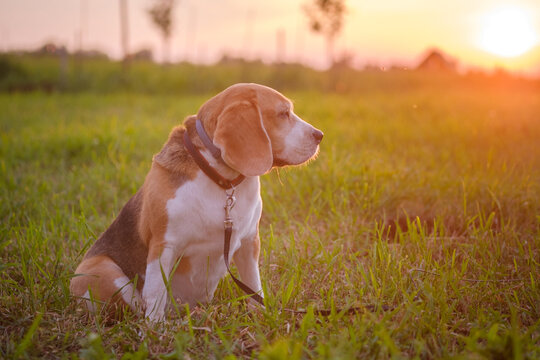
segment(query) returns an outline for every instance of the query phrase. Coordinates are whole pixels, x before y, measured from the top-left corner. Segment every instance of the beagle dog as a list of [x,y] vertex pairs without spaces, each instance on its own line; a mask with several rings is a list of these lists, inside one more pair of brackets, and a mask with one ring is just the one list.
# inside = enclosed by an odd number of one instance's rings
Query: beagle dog
[[263,296],[258,266],[260,246],[258,226],[262,210],[259,176],[269,172],[274,167],[302,164],[315,157],[324,133],[300,119],[294,112],[291,101],[275,90],[258,84],[237,84],[228,88],[203,104],[196,115],[188,116],[182,126],[175,127],[159,153],[154,156],[151,168],[142,187],[124,206],[115,220],[87,252],[76,270],[70,285],[71,294],[86,303],[90,311],[96,311],[96,304],[106,303],[113,308],[128,306],[137,311],[144,311],[146,317],[154,321],[163,321],[170,291],[177,302],[192,304],[210,302],[220,279],[226,274],[223,239],[224,203],[228,200],[235,199],[235,207],[229,206],[226,214],[235,221],[227,255],[234,260],[240,277],[247,286]]

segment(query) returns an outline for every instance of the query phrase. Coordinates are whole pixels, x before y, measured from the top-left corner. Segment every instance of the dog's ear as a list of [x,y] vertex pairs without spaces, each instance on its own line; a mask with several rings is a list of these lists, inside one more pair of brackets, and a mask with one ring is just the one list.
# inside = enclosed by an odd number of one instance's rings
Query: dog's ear
[[216,129],[214,135],[214,143],[221,149],[223,160],[231,167],[246,176],[258,176],[267,172],[271,169],[273,161],[271,142],[264,126],[261,111],[255,101],[244,101],[236,101],[226,106],[220,114],[217,119]]

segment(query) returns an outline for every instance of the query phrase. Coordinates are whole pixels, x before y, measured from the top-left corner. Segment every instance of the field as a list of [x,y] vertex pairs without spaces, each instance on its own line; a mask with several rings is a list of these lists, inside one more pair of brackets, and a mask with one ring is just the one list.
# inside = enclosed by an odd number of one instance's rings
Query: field
[[[536,89],[517,87],[468,86],[462,80],[453,86],[381,87],[340,94],[320,91],[284,91],[295,103],[296,113],[325,132],[319,157],[307,166],[280,170],[262,177],[263,215],[261,223],[261,269],[267,304],[265,310],[250,310],[242,301],[243,295],[227,276],[221,283],[211,304],[172,313],[169,322],[151,327],[141,318],[127,313],[124,320],[111,323],[98,316],[90,316],[69,297],[68,284],[74,270],[86,250],[142,184],[154,154],[160,149],[170,129],[196,110],[213,93],[176,95],[115,92],[104,95],[97,92],[43,94],[39,92],[0,94],[0,358],[154,358],[175,359],[242,358],[281,359],[322,358],[459,358],[532,359],[540,357],[540,98]],[[353,315],[336,312],[326,317],[314,315],[310,309],[364,306],[375,308]],[[307,315],[291,314],[281,308],[308,308]]]

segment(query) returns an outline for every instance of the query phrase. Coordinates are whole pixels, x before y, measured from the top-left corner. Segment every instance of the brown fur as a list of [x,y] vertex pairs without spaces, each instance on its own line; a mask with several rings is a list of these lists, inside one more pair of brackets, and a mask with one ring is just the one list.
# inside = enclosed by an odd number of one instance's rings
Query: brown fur
[[184,274],[188,273],[191,269],[191,263],[189,259],[190,258],[183,256],[185,257],[182,257],[175,272],[175,274]]
[[[98,256],[107,256],[120,267],[126,276],[131,279],[136,275],[140,276],[145,274],[145,270],[146,258],[148,250],[146,245],[137,230],[140,217],[144,189],[137,192],[126,204],[122,209],[117,217],[110,226],[98,239],[85,255],[85,260]],[[77,277],[72,280],[77,282]]]
[[[263,88],[254,84],[242,84],[233,86],[215,96],[201,106],[197,115],[211,138],[215,137],[215,143],[225,154],[225,163],[246,175],[261,175],[267,172],[274,166],[281,166],[287,163],[281,160],[273,158],[273,154],[280,152],[284,147],[283,140],[293,124],[287,119],[279,118],[281,114],[293,108],[290,101],[275,90],[268,88]],[[263,139],[261,131],[265,132],[267,141],[271,142],[270,165],[268,162],[267,147],[253,141],[249,141],[249,137],[253,136],[260,140]],[[237,119],[233,120],[234,125],[226,122],[237,115],[249,116],[250,128],[245,128],[248,119]],[[239,148],[240,144],[249,146],[250,152],[234,149],[235,145]],[[252,127],[259,122],[254,119],[262,121],[263,129],[259,129]],[[240,106],[248,106],[241,112],[229,111],[236,107],[238,111]],[[227,151],[231,151],[234,155],[227,159]],[[243,132],[236,131],[238,126],[242,126]],[[252,157],[258,158],[259,162],[253,161]],[[247,109],[253,111],[242,114]],[[220,129],[220,124],[226,124],[222,129]],[[251,104],[251,109],[247,104]]]
[[[267,133],[263,126],[258,107],[250,102],[242,101],[228,105],[221,113],[218,118],[217,126],[214,137],[215,143],[221,145],[223,159],[227,164],[241,173],[248,176],[255,176],[263,174],[270,170],[273,162],[272,149]],[[241,133],[238,129],[242,129]]]
[[[295,123],[288,115],[293,106],[290,101],[274,90],[254,84],[242,84],[230,87],[206,102],[199,110],[197,116],[189,116],[182,126],[174,127],[160,152],[154,156],[152,166],[141,189],[126,203],[115,220],[88,251],[75,273],[85,275],[74,277],[71,282],[71,292],[76,296],[83,296],[89,289],[97,300],[105,301],[112,297],[113,303],[121,302],[121,296],[115,296],[119,289],[114,285],[114,279],[125,276],[131,280],[138,275],[137,289],[142,290],[147,263],[156,259],[162,254],[165,234],[168,225],[167,202],[174,197],[177,189],[185,182],[195,179],[200,170],[184,146],[183,135],[187,131],[195,147],[204,147],[195,130],[195,120],[199,118],[209,136],[222,151],[224,162],[230,167],[229,171],[242,173],[247,176],[263,175],[276,165],[287,165],[286,161],[275,156],[285,150],[284,139]],[[259,259],[260,243],[258,236],[253,241],[238,250],[234,257]],[[190,258],[183,258],[175,271],[186,274],[191,268]]]
[[184,146],[183,137],[187,127],[190,135],[195,131],[194,118],[195,117],[191,116],[186,119],[183,126],[177,126],[172,130],[166,143],[160,152],[154,156],[153,161],[165,169],[170,172],[169,179],[174,185],[194,178],[198,170],[198,166],[194,162]]
[[[98,239],[84,256],[83,261],[76,270],[75,274],[84,274],[89,276],[77,276],[72,279],[70,288],[73,295],[81,297],[89,288],[98,300],[104,301],[118,290],[113,284],[113,280],[124,275],[131,279],[138,275],[137,287],[140,291],[143,287],[147,261],[151,261],[160,255],[163,238],[167,225],[166,202],[174,196],[175,191],[182,183],[195,177],[198,169],[185,149],[183,143],[183,134],[186,129],[182,127],[177,127],[172,130],[168,140],[160,152],[154,156],[154,161],[143,186],[124,206],[117,217],[109,227]],[[122,301],[121,297],[116,297],[116,301]],[[112,267],[115,263],[117,268]]]
[[73,295],[81,297],[90,289],[91,289],[93,299],[102,302],[106,302],[112,300],[112,302],[118,304],[123,302],[118,290],[119,290],[114,284],[114,279],[125,276],[123,272],[111,258],[101,255],[97,255],[83,260],[75,272],[80,276],[73,278],[70,289]]

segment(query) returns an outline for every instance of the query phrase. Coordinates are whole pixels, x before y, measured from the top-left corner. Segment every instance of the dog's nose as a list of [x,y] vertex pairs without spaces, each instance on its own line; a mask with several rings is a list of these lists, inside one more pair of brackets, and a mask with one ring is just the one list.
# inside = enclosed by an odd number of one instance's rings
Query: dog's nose
[[312,134],[313,138],[319,143],[321,142],[324,135],[322,131],[316,130],[314,130]]

